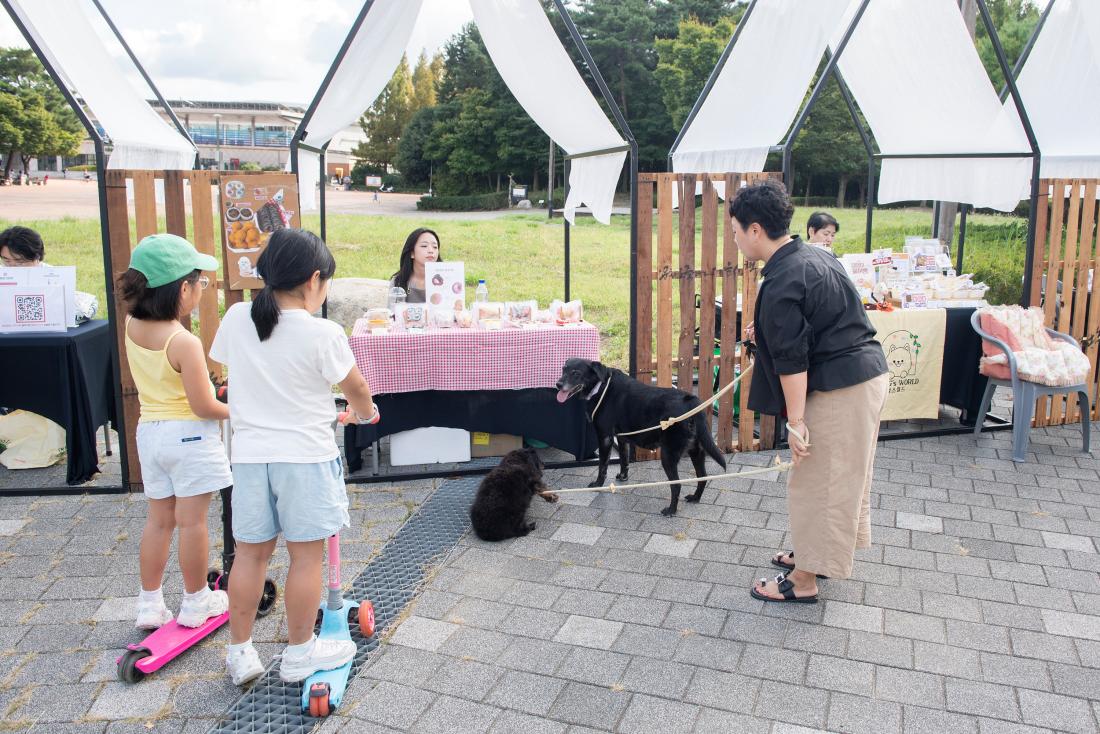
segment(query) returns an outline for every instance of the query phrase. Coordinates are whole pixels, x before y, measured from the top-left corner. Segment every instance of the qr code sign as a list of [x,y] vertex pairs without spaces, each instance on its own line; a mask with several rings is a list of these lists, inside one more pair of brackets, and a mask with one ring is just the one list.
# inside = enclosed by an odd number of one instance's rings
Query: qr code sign
[[45,307],[45,296],[40,294],[35,295],[15,295],[15,321],[19,324],[41,324],[46,322]]

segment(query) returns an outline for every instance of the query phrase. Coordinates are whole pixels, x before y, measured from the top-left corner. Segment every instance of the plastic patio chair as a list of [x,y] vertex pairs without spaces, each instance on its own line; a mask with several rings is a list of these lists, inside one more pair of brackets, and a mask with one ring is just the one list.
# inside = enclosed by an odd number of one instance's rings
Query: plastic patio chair
[[[989,378],[981,403],[973,435],[980,435],[996,387],[1011,387],[1013,395],[1013,462],[1025,462],[1031,424],[1038,396],[1077,393],[1082,428],[1083,452],[1090,453],[1090,409],[1088,391],[1085,384],[1056,387],[1023,380],[1019,377],[1015,357],[1007,344],[984,331],[980,325],[980,313],[976,310],[971,317],[972,327],[982,339],[995,345],[1006,354],[1011,380]],[[1046,328],[1047,333],[1053,338],[1062,340],[1077,346],[1078,342],[1072,336]]]

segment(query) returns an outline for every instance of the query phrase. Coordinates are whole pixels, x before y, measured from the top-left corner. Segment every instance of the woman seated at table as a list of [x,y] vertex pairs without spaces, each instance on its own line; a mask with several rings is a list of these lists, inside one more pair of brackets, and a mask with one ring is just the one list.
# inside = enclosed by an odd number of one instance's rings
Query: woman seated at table
[[807,243],[832,252],[832,246],[839,229],[839,222],[827,212],[819,211],[811,215],[807,223]]
[[426,302],[425,287],[425,265],[429,262],[441,262],[439,237],[434,231],[426,228],[417,228],[407,237],[400,256],[399,269],[391,278],[391,286],[403,288],[406,292],[408,303],[422,303]]
[[44,266],[44,244],[42,238],[35,230],[22,226],[11,226],[0,233],[0,261],[3,267],[31,267]]

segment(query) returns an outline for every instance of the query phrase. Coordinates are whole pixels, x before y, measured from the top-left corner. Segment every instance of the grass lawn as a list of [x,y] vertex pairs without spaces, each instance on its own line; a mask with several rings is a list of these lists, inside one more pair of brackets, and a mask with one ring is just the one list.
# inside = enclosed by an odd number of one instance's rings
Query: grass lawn
[[[467,282],[472,291],[478,278],[486,278],[492,300],[537,299],[541,306],[563,295],[563,244],[561,219],[550,223],[542,214],[518,215],[494,220],[464,221],[409,218],[342,214],[328,218],[328,242],[337,260],[337,277],[388,278],[396,268],[397,258],[407,233],[419,225],[437,230],[444,259],[465,261]],[[584,216],[572,230],[572,297],[584,300],[586,317],[601,329],[603,361],[625,369],[628,361],[629,315],[629,217],[615,216],[608,227]],[[991,301],[1013,301],[1018,298],[1023,268],[1026,221],[1006,216],[975,215],[968,218],[965,270],[976,273],[993,287]],[[16,223],[38,229],[45,241],[49,264],[78,266],[78,288],[98,295],[101,315],[106,313],[99,222],[95,219],[66,219],[50,221],[11,221],[0,218],[0,229]],[[931,214],[924,210],[882,210],[874,212],[874,246],[900,248],[906,235],[931,236]],[[865,222],[863,209],[833,210],[841,225],[836,248],[841,252],[862,252]],[[799,229],[812,211],[799,207],[793,220]],[[318,232],[318,216],[306,215],[304,227]]]

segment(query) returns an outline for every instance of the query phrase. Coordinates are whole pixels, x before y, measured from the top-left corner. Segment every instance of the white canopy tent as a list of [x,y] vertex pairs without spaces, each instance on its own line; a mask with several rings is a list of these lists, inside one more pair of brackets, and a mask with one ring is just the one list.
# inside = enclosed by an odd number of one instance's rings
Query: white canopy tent
[[[511,92],[528,114],[572,159],[565,216],[572,223],[577,207],[587,204],[598,221],[609,223],[614,191],[630,146],[624,138],[630,132],[620,119],[621,135],[604,113],[561,44],[538,0],[470,0],[473,14],[489,54]],[[321,173],[319,155],[337,132],[353,122],[375,101],[397,66],[421,10],[422,0],[368,0],[294,137],[300,149],[297,166],[303,208],[312,208],[311,193]]]
[[[1100,5],[1093,0],[1050,0],[1018,78],[1017,83],[1042,152],[1041,175],[1045,178],[1100,178],[1100,129],[1095,122],[1100,116]],[[1072,108],[1067,108],[1066,100],[1072,100]]]
[[[804,108],[790,135],[786,135],[826,49],[835,53],[838,68],[870,125],[883,160],[878,203],[938,198],[1012,211],[1026,195],[1033,150],[1015,107],[1002,107],[953,0],[755,0],[670,153],[673,169],[761,171],[769,151],[784,148],[788,165],[790,146],[807,114]],[[799,38],[798,44],[779,43],[786,36]],[[936,39],[922,46],[913,39]]]
[[[93,25],[93,13],[103,13],[97,0],[79,0],[3,0],[9,12],[34,48],[60,78],[59,84],[65,91],[74,90],[102,127],[113,148],[106,167],[117,169],[191,169],[196,159],[196,148],[181,126],[174,129],[146,102],[146,93],[133,85],[125,68],[126,60],[113,58]],[[103,17],[128,54],[132,72],[141,73],[159,99],[159,94],[104,12]],[[89,133],[94,140],[99,136],[93,128]]]

